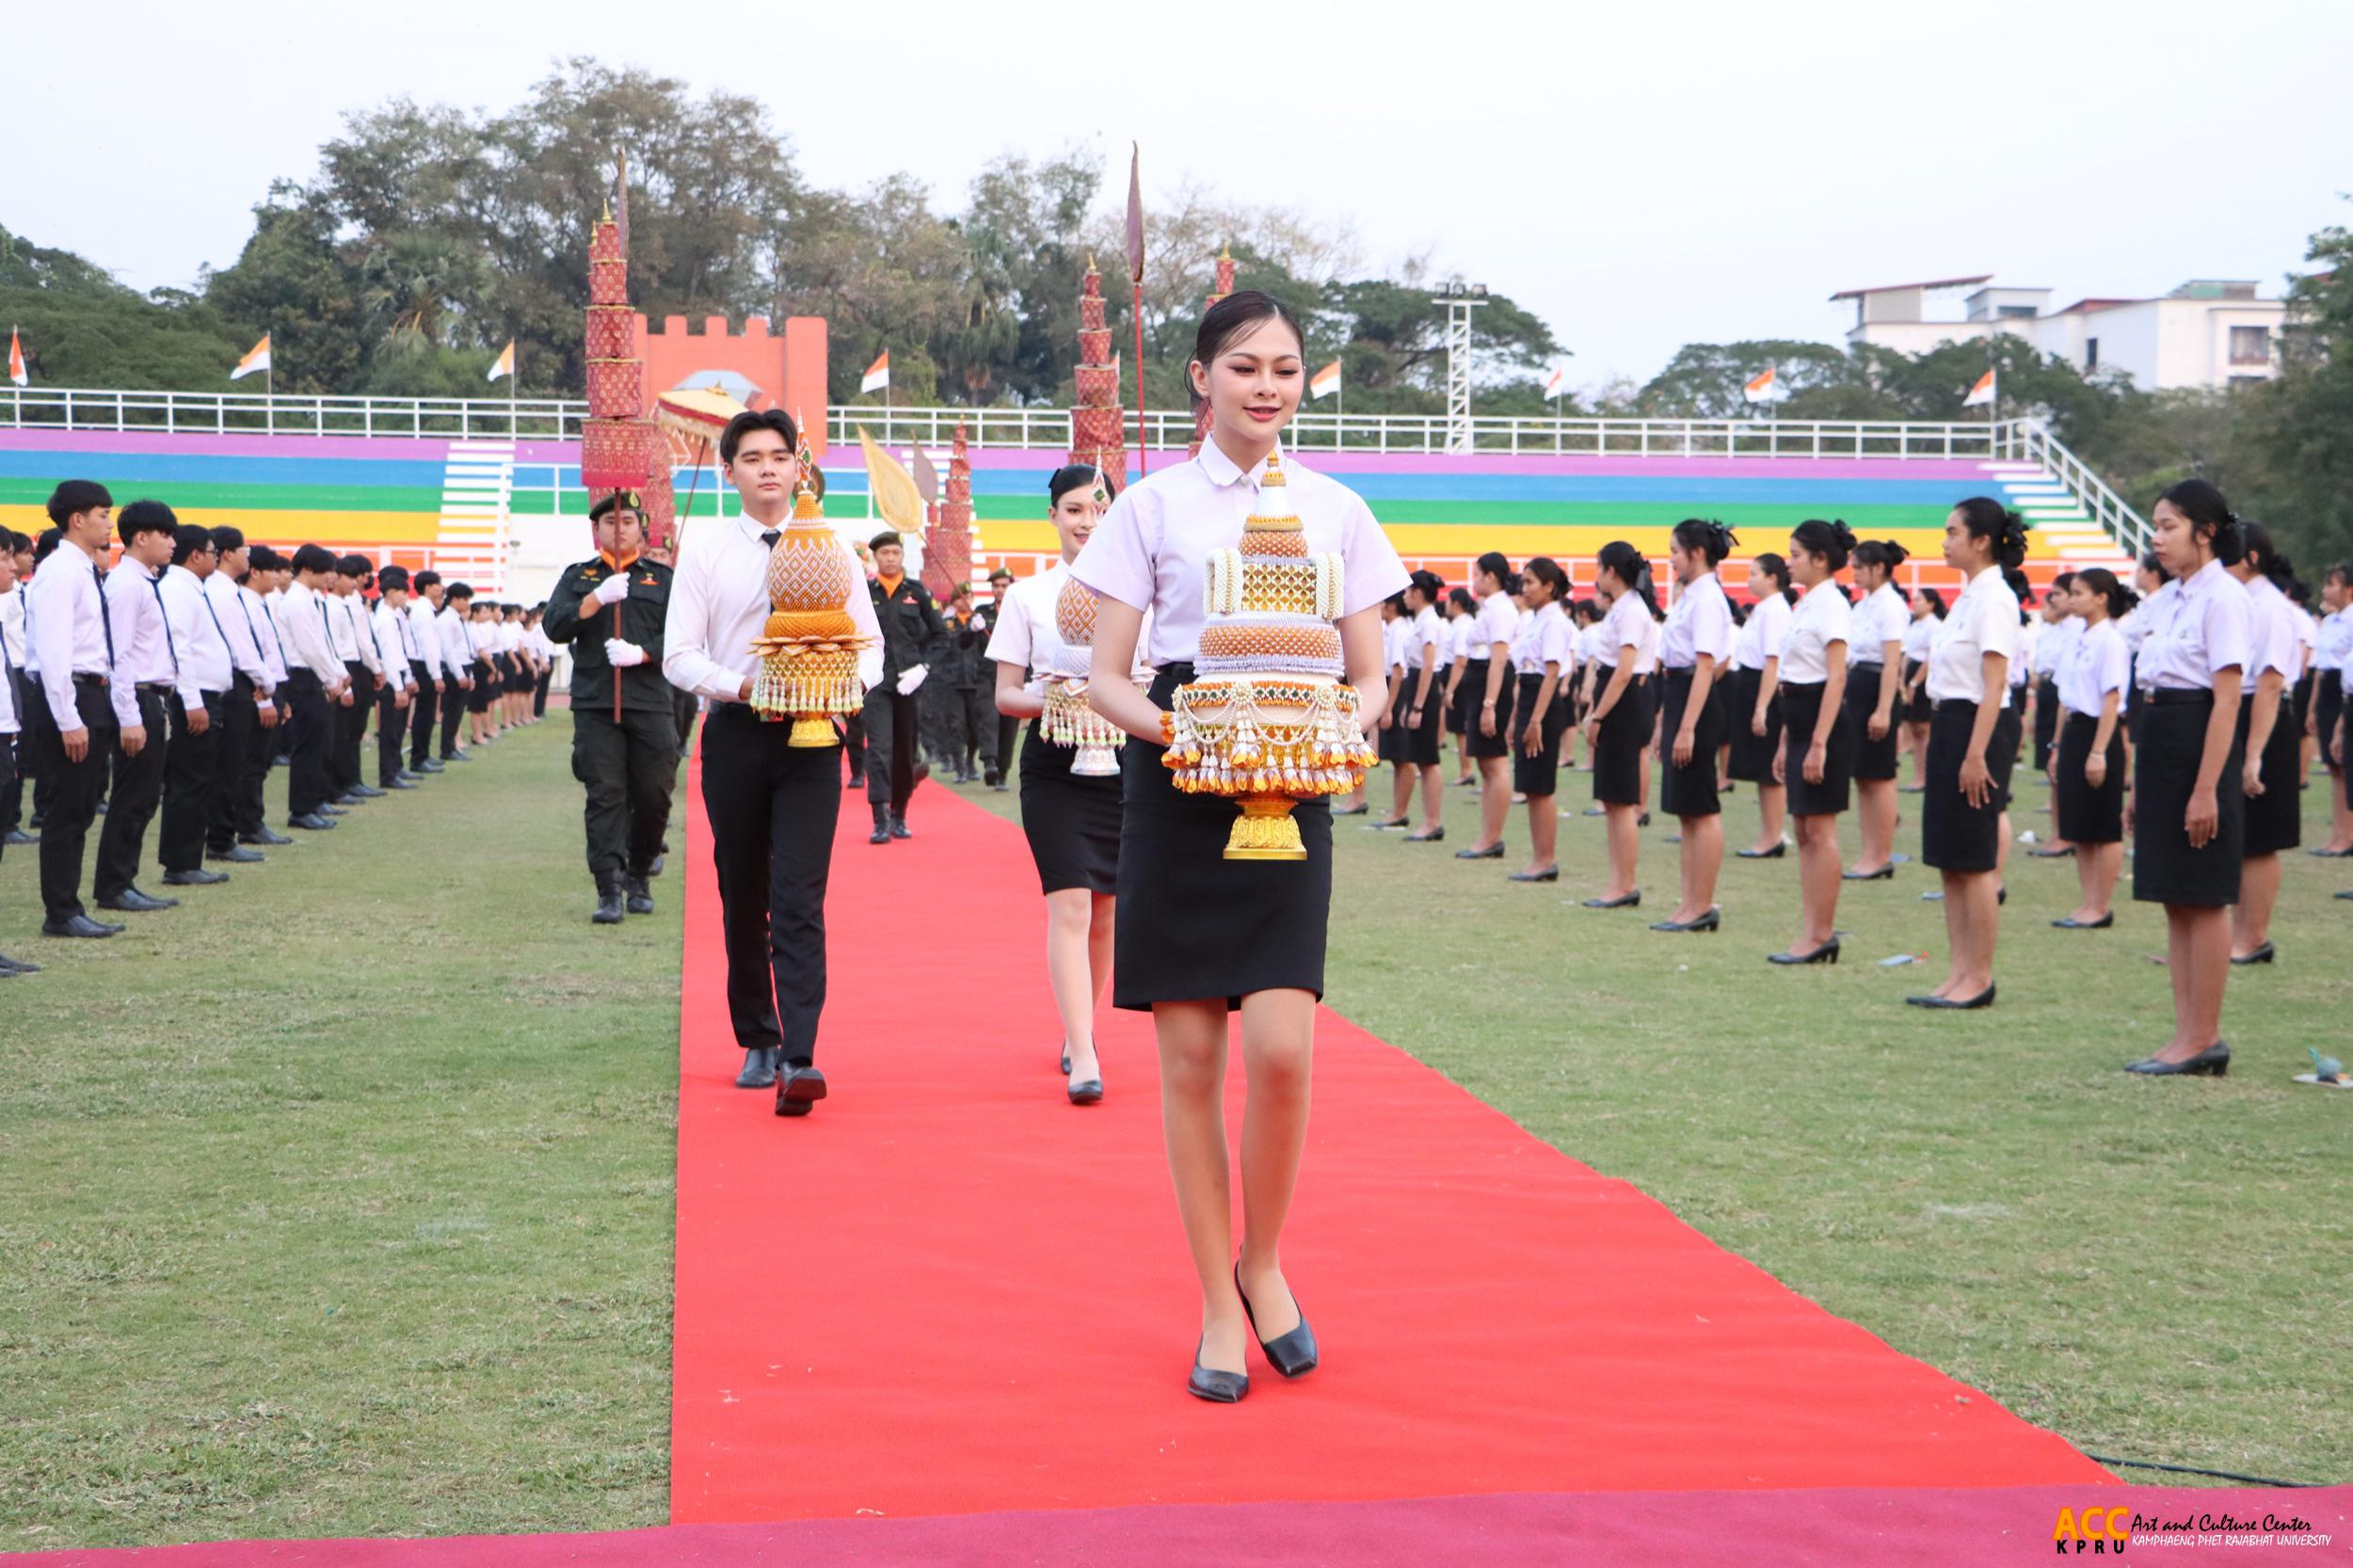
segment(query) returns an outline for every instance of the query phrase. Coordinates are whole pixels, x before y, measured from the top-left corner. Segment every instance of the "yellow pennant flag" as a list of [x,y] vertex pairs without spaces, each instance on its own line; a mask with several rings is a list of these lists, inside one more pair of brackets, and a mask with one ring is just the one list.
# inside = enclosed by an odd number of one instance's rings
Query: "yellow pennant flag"
[[875,510],[897,533],[920,538],[925,529],[925,510],[922,497],[911,474],[873,441],[862,426],[858,433]]

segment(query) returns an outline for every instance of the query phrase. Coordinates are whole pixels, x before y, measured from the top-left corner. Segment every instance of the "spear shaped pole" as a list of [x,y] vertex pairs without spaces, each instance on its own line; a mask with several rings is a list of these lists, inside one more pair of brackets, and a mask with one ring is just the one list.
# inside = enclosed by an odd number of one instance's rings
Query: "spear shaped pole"
[[1126,238],[1132,290],[1132,308],[1135,345],[1135,370],[1138,424],[1138,474],[1148,473],[1148,425],[1145,411],[1143,306],[1144,269],[1144,229],[1140,189],[1140,145],[1131,142],[1130,184],[1128,200]]

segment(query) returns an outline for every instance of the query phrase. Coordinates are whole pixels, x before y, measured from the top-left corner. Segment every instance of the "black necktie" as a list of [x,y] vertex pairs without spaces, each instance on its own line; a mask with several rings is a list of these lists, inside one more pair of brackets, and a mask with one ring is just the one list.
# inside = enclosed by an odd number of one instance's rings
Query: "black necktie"
[[[159,616],[163,617],[163,628],[167,642],[168,652],[170,656],[175,684],[179,674],[176,648],[169,630],[168,616],[161,594],[159,578],[151,578],[150,583],[158,605]],[[102,607],[104,602],[102,592]]]
[[110,614],[103,586],[99,582],[93,567],[93,583],[98,590],[97,595],[101,612],[102,629],[107,651],[108,669],[111,674],[115,662],[115,651],[111,637]]
[[769,530],[763,532],[760,536],[763,546],[773,549],[780,536],[780,530]]

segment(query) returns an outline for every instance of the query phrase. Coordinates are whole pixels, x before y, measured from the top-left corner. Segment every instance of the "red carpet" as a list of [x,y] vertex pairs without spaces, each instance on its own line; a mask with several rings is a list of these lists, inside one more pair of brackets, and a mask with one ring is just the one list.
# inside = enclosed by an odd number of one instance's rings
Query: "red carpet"
[[[1404,1501],[1012,1512],[896,1520],[809,1520],[771,1524],[702,1525],[598,1534],[235,1544],[0,1557],[13,1568],[965,1568],[971,1564],[1089,1564],[1096,1568],[1228,1568],[1239,1563],[1306,1568],[1546,1568],[1566,1562],[1621,1568],[1713,1568],[1731,1562],[1888,1568],[1962,1563],[1980,1568],[2049,1561],[2059,1509],[2125,1507],[2153,1525],[2209,1517],[2300,1519],[2341,1556],[2353,1533],[2353,1486],[2298,1492],[2047,1487],[2012,1489],[1674,1493],[1460,1497]],[[2132,1556],[2164,1551],[2136,1540]]]
[[1148,1019],[1113,1015],[1105,1032],[1109,1102],[1087,1112],[1065,1105],[1053,1062],[1059,1032],[1043,980],[1042,905],[1019,830],[935,788],[916,798],[916,841],[869,848],[861,799],[845,799],[830,904],[832,990],[819,1053],[835,1096],[803,1122],[775,1119],[768,1096],[733,1089],[715,890],[695,788],[697,819],[687,856],[671,1516],[681,1523],[1532,1493],[2116,1484],[2065,1442],[1811,1304],[1690,1229],[1630,1185],[1598,1176],[1333,1013],[1320,1018],[1314,1128],[1285,1261],[1321,1339],[1327,1366],[1296,1386],[1255,1365],[1252,1396],[1239,1408],[1208,1407],[1182,1391],[1198,1313],[1163,1164]]

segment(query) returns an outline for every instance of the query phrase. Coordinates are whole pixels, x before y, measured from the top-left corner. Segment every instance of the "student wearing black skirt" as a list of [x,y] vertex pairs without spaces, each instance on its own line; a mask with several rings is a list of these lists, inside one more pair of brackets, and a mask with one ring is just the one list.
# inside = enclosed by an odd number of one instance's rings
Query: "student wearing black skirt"
[[1563,666],[1561,696],[1566,708],[1567,726],[1562,736],[1562,766],[1579,771],[1590,771],[1590,762],[1577,764],[1576,754],[1585,714],[1590,707],[1590,652],[1593,632],[1600,620],[1600,611],[1593,600],[1577,599],[1568,604],[1567,611],[1574,632],[1569,661]]
[[2142,648],[2135,674],[2145,689],[2136,730],[2133,791],[2126,822],[2134,836],[2134,899],[2165,904],[2168,924],[2168,963],[2175,1017],[2173,1035],[2163,1048],[2125,1070],[2151,1076],[2227,1073],[2231,1051],[2218,1033],[2232,943],[2230,907],[2240,900],[2245,823],[2240,686],[2253,657],[2254,617],[2246,588],[2227,568],[2244,554],[2242,525],[2216,486],[2194,478],[2168,488],[2153,511],[2156,553],[2174,584]]
[[1455,853],[1458,859],[1500,858],[1504,853],[1501,838],[1512,793],[1513,710],[1515,691],[1510,656],[1519,619],[1513,594],[1515,580],[1507,556],[1490,551],[1477,559],[1473,575],[1473,590],[1478,605],[1465,648],[1461,680],[1466,753],[1475,762],[1481,783],[1480,832],[1473,844]]
[[2021,650],[2018,597],[2005,576],[2023,560],[2027,543],[2023,520],[1993,499],[1975,496],[1955,506],[1945,521],[1944,560],[1967,580],[1931,646],[1927,689],[1934,704],[1923,808],[1923,860],[1942,872],[1950,958],[1947,976],[1933,991],[1906,999],[1913,1005],[1937,1009],[1975,1009],[1995,1000],[1993,968],[1998,922],[1997,897],[2003,819],[2020,737],[2015,722],[2002,722],[2009,702],[2009,667]]
[[1893,878],[1894,838],[1897,815],[1898,726],[1897,711],[1904,633],[1909,624],[1909,606],[1893,582],[1894,571],[1909,557],[1905,547],[1892,539],[1858,543],[1852,556],[1856,585],[1862,597],[1853,606],[1853,633],[1845,699],[1856,736],[1854,776],[1861,837],[1860,856],[1846,877],[1861,881]]
[[1569,589],[1566,574],[1552,558],[1538,556],[1527,563],[1522,592],[1532,612],[1513,654],[1517,686],[1514,700],[1513,787],[1527,798],[1530,837],[1530,866],[1510,876],[1515,882],[1557,882],[1558,811],[1555,806],[1561,738],[1567,727],[1566,678],[1574,664],[1575,630],[1560,601]]
[[1661,793],[1662,807],[1680,820],[1679,904],[1667,920],[1653,923],[1652,930],[1673,933],[1718,930],[1721,920],[1714,896],[1724,851],[1717,757],[1728,729],[1722,677],[1731,658],[1736,631],[1731,608],[1715,570],[1737,541],[1732,530],[1710,520],[1686,519],[1671,533],[1670,560],[1679,589],[1658,639],[1665,683],[1659,730],[1666,754]]
[[1369,824],[1379,829],[1409,827],[1414,788],[1418,780],[1423,797],[1423,820],[1419,832],[1408,834],[1406,842],[1443,840],[1442,727],[1444,720],[1445,652],[1451,636],[1437,606],[1446,593],[1442,579],[1425,568],[1413,573],[1401,597],[1406,616],[1399,639],[1403,662],[1402,682],[1391,719],[1404,760],[1398,766],[1390,817]]
[[1902,640],[1904,695],[1898,708],[1903,721],[1904,745],[1913,760],[1912,784],[1900,787],[1903,792],[1919,793],[1925,789],[1926,754],[1933,709],[1925,692],[1927,661],[1936,628],[1945,615],[1943,595],[1935,588],[1920,588],[1913,593],[1910,607],[1911,618]]
[[1775,776],[1786,787],[1788,810],[1795,820],[1801,866],[1801,928],[1798,941],[1768,961],[1785,966],[1838,962],[1840,947],[1834,924],[1842,877],[1836,819],[1847,809],[1857,743],[1853,708],[1844,700],[1855,612],[1833,577],[1847,565],[1856,541],[1843,521],[1809,520],[1792,533],[1788,556],[1790,574],[1803,591],[1784,637],[1781,664],[1785,737],[1783,753],[1774,760]]
[[[1126,745],[1114,1005],[1152,1011],[1161,1064],[1163,1120],[1172,1175],[1203,1301],[1190,1393],[1226,1403],[1247,1393],[1244,1349],[1254,1335],[1278,1373],[1295,1377],[1318,1364],[1315,1339],[1285,1278],[1279,1248],[1307,1128],[1315,1004],[1321,994],[1332,879],[1330,812],[1320,801],[1301,803],[1293,813],[1307,850],[1305,862],[1225,859],[1237,807],[1228,799],[1178,792],[1162,759],[1174,691],[1191,679],[1203,631],[1206,564],[1212,552],[1235,545],[1257,501],[1257,483],[1305,391],[1304,333],[1288,309],[1261,292],[1237,291],[1205,312],[1189,375],[1212,409],[1211,433],[1193,460],[1155,471],[1120,496],[1071,572],[1100,595],[1088,701],[1133,739]],[[1308,551],[1343,556],[1338,626],[1345,672],[1369,722],[1384,698],[1378,605],[1409,579],[1365,502],[1337,483],[1287,459],[1288,503],[1304,522]],[[1239,1011],[1248,1092],[1241,1146],[1243,1230],[1237,1262],[1224,1106],[1229,1012]],[[1158,670],[1147,694],[1131,677],[1147,612],[1146,661]]]
[[2311,728],[2318,756],[2329,776],[2331,797],[2331,833],[2325,844],[2309,853],[2331,858],[2353,855],[2353,809],[2349,809],[2345,767],[2340,740],[2345,705],[2345,667],[2353,655],[2353,569],[2342,564],[2328,568],[2322,585],[2323,617],[2315,635],[2313,661],[2317,674]]
[[2290,697],[2300,677],[2303,655],[2297,607],[2284,590],[2294,583],[2293,568],[2263,524],[2241,522],[2242,556],[2227,568],[2248,590],[2251,618],[2250,684],[2243,697],[2245,828],[2240,898],[2233,911],[2232,963],[2241,965],[2272,963],[2277,952],[2267,933],[2280,885],[2282,853],[2300,844],[2301,728],[2293,721]]
[[2069,930],[2105,929],[2113,924],[2112,896],[2121,873],[2126,760],[2122,733],[2122,701],[2130,680],[2130,659],[2117,622],[2137,604],[2137,596],[2105,568],[2091,568],[2072,575],[2067,601],[2081,629],[2067,641],[2066,661],[2057,672],[2056,699],[2064,712],[2054,753],[2054,823],[2059,838],[2074,846],[2080,889],[2077,906],[2070,915],[2051,921],[2054,927]]
[[1448,592],[1445,609],[1448,633],[1444,695],[1445,731],[1454,738],[1456,750],[1455,787],[1467,787],[1478,781],[1468,744],[1470,716],[1465,710],[1471,696],[1465,681],[1472,637],[1476,630],[1477,602],[1467,588],[1456,587]]
[[999,713],[1030,721],[1019,761],[1020,814],[1047,904],[1047,973],[1064,1032],[1059,1060],[1069,1103],[1087,1106],[1101,1101],[1105,1089],[1095,1040],[1095,1011],[1112,973],[1123,785],[1118,776],[1088,776],[1072,773],[1077,748],[1045,741],[1037,722],[1044,710],[1043,682],[1032,682],[1029,672],[1051,670],[1070,662],[1058,628],[1057,601],[1069,579],[1068,566],[1087,542],[1112,496],[1112,478],[1092,464],[1064,467],[1049,478],[1049,519],[1058,533],[1062,560],[1046,571],[1016,582],[1002,595],[985,654],[996,665],[994,701]]
[[1644,792],[1643,775],[1656,715],[1653,681],[1658,637],[1648,564],[1630,542],[1615,539],[1605,545],[1598,556],[1597,589],[1610,606],[1601,624],[1594,671],[1594,697],[1583,728],[1593,757],[1593,794],[1606,813],[1609,874],[1608,887],[1600,896],[1583,901],[1587,908],[1638,907],[1639,818]]
[[1736,853],[1744,859],[1782,858],[1786,790],[1772,766],[1783,743],[1784,718],[1779,690],[1781,651],[1796,599],[1785,560],[1769,551],[1753,559],[1747,583],[1754,602],[1735,641],[1729,776],[1754,786],[1759,810],[1758,835],[1751,846]]

